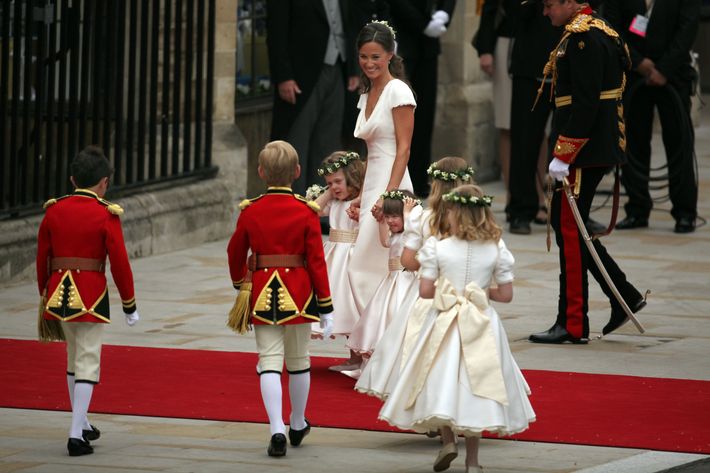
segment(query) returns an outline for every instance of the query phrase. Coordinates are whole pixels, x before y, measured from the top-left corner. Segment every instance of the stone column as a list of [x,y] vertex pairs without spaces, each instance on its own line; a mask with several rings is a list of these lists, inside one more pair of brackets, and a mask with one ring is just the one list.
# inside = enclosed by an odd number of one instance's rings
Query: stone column
[[436,120],[433,140],[432,159],[436,160],[446,156],[460,156],[468,160],[477,171],[476,180],[482,182],[499,179],[500,170],[497,157],[497,134],[494,127],[492,101],[492,84],[479,69],[477,53],[471,45],[471,39],[477,29],[480,18],[476,13],[476,0],[458,0],[448,31],[441,37],[442,53],[439,59],[439,79]]
[[237,20],[238,0],[216,0],[215,47],[215,53],[213,86],[214,90],[213,107],[213,143],[212,147],[213,161],[220,168],[219,177],[225,180],[232,192],[233,200],[238,201],[246,195],[247,183],[246,171],[247,153],[246,142],[235,122],[236,62]]
[[215,59],[214,82],[214,99],[213,118],[215,122],[226,121],[233,122],[234,116],[236,73],[236,48],[237,12],[238,0],[216,0]]

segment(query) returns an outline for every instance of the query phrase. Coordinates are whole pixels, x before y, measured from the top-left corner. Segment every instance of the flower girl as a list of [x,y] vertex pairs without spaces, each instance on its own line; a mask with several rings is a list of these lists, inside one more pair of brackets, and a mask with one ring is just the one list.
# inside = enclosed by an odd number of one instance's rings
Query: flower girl
[[501,228],[496,224],[490,208],[491,197],[483,195],[479,187],[466,184],[443,196],[447,217],[450,227],[449,237],[439,240],[430,237],[419,252],[421,297],[434,299],[415,340],[406,340],[402,348],[403,370],[396,385],[380,412],[380,418],[397,427],[423,432],[440,430],[443,446],[434,463],[434,471],[444,471],[457,456],[456,435],[461,434],[466,438],[466,472],[480,472],[478,453],[479,440],[483,430],[506,435],[524,431],[536,417],[528,398],[530,390],[510,351],[505,331],[498,315],[488,301],[509,302],[512,298],[513,265],[514,259],[501,238]]

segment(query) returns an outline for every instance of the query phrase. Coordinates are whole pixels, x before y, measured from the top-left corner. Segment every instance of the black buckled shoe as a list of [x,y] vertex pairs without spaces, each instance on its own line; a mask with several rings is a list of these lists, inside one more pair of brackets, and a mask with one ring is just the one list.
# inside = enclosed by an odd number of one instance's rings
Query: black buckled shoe
[[644,228],[648,227],[648,218],[630,215],[627,216],[627,217],[620,221],[616,223],[615,229],[622,230],[638,228]]
[[512,217],[510,222],[509,229],[510,233],[515,234],[526,235],[531,234],[531,228],[530,221],[522,218],[516,217]]
[[674,233],[691,233],[695,231],[695,218],[687,217],[681,217],[676,220],[676,223],[674,229]]
[[90,425],[91,429],[91,430],[86,429],[82,430],[82,436],[84,440],[88,442],[98,440],[100,437],[101,433],[99,429],[92,425]]
[[[612,310],[611,318],[601,331],[603,336],[611,333],[627,323],[630,319],[623,310]],[[648,290],[642,298],[633,305],[628,306],[634,314],[635,314],[642,310],[647,304],[646,299],[649,292]]]
[[286,435],[279,433],[272,435],[267,451],[268,455],[272,457],[276,457],[285,456],[287,448],[286,439]]
[[288,436],[291,445],[295,447],[300,446],[304,437],[310,433],[311,427],[310,423],[305,419],[306,427],[300,430],[296,430],[289,428]]
[[81,439],[73,438],[69,438],[67,445],[68,452],[70,456],[81,456],[85,455],[92,454],[94,451],[93,447],[86,441]]
[[536,343],[559,344],[567,342],[575,344],[588,344],[588,338],[578,338],[574,337],[563,327],[556,323],[549,330],[529,335],[529,341]]

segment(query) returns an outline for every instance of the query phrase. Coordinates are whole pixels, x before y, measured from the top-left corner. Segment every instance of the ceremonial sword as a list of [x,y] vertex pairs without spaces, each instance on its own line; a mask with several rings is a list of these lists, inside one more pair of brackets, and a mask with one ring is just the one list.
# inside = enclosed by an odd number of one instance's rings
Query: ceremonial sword
[[589,251],[596,265],[600,271],[605,281],[611,290],[627,316],[641,333],[645,333],[645,329],[631,310],[628,305],[619,292],[608,273],[601,260],[594,246],[591,238],[588,233],[578,209],[575,198],[567,177],[563,177],[564,192],[578,228]]

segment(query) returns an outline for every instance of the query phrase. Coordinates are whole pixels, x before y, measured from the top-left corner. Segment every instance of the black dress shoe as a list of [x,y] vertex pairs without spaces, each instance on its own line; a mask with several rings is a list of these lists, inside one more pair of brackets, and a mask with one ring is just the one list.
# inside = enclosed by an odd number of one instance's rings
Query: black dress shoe
[[[606,335],[614,331],[622,326],[627,323],[630,319],[623,310],[613,310],[611,317],[609,321],[602,330],[602,334]],[[635,304],[630,306],[631,311],[635,314],[644,308],[647,304],[645,296],[641,299]]]
[[286,442],[286,435],[279,433],[272,435],[267,451],[268,455],[274,457],[286,456],[287,445]]
[[299,430],[295,430],[290,428],[288,433],[290,444],[295,447],[299,446],[302,442],[303,438],[310,432],[311,428],[310,424],[306,419],[306,428]]
[[82,430],[82,436],[84,440],[88,442],[98,440],[100,437],[101,433],[99,429],[92,425],[89,426],[91,426],[91,430],[87,430],[87,429]]
[[685,217],[681,217],[676,220],[674,231],[676,233],[691,233],[695,231],[695,218]]
[[525,235],[531,234],[531,228],[530,223],[528,220],[517,217],[512,217],[510,222],[509,229],[510,233],[516,234]]
[[600,234],[606,231],[606,226],[596,221],[591,218],[588,218],[585,223],[585,226],[589,234]]
[[570,342],[574,344],[587,344],[589,339],[583,338],[578,338],[574,337],[563,327],[556,323],[549,330],[542,332],[529,335],[529,341],[536,343],[561,344],[561,343]]
[[91,454],[94,452],[93,447],[86,441],[80,439],[74,438],[69,438],[67,445],[68,452],[70,456],[79,456]]
[[648,227],[648,218],[630,215],[625,218],[617,223],[615,227],[616,229],[621,230],[639,228],[644,228]]

